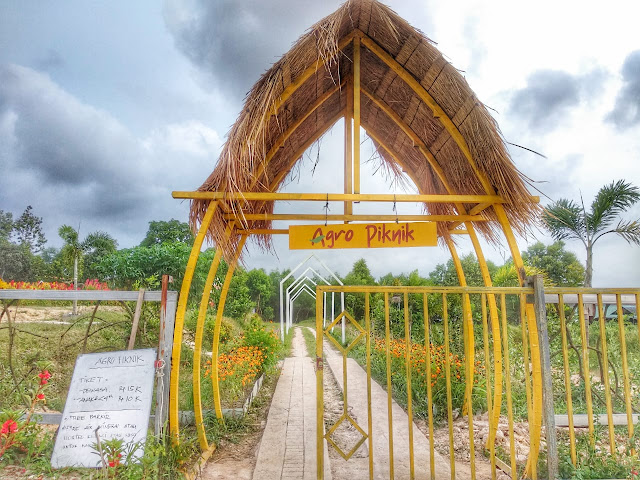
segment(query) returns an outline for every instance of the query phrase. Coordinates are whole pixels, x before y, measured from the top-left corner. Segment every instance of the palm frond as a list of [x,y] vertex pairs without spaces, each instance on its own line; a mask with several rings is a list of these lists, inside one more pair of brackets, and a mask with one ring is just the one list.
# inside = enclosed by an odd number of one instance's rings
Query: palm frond
[[58,233],[65,243],[66,244],[71,246],[76,249],[79,245],[79,241],[78,232],[72,227],[68,225],[63,225],[59,228]]
[[542,215],[543,222],[555,241],[569,239],[578,239],[584,242],[586,237],[586,227],[582,208],[571,200],[561,199],[545,208]]
[[594,243],[600,237],[609,233],[615,233],[619,235],[627,241],[628,243],[633,244],[640,245],[640,219],[635,221],[625,221],[621,220],[615,228],[602,233],[594,239]]
[[609,227],[619,215],[623,213],[640,200],[640,189],[630,183],[623,180],[618,180],[602,187],[597,194],[591,206],[591,210],[586,216],[587,224],[591,232],[597,233]]
[[83,250],[86,251],[96,250],[111,251],[115,251],[118,245],[116,240],[112,236],[107,233],[103,231],[95,231],[97,232],[90,233],[81,244]]

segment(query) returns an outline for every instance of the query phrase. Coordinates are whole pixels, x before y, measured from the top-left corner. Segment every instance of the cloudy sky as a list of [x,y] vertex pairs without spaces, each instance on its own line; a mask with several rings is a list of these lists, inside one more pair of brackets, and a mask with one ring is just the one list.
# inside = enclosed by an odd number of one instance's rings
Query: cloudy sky
[[[171,190],[195,190],[215,166],[217,155],[251,85],[309,26],[338,7],[338,0],[184,0],[113,2],[77,1],[59,2],[14,1],[0,3],[0,209],[19,215],[29,204],[43,219],[49,246],[59,246],[58,227],[65,223],[81,227],[81,234],[102,229],[117,238],[121,247],[135,246],[143,239],[149,220],[187,219],[188,203],[171,199]],[[527,2],[496,1],[388,0],[390,6],[434,41],[455,67],[461,69],[479,98],[492,108],[507,140],[544,154],[546,159],[516,147],[511,150],[516,165],[544,191],[543,203],[563,197],[579,200],[581,194],[587,206],[601,185],[622,178],[640,186],[640,36],[637,31],[640,4],[627,0],[610,0],[605,9],[597,2],[576,0]],[[364,255],[375,276],[415,269],[426,275],[436,264],[448,260],[448,252],[438,249],[344,251],[322,256],[331,268],[344,275],[356,259]],[[621,239],[609,235],[596,246],[594,286],[640,286],[640,248],[629,246]],[[320,143],[318,168],[312,176],[309,159],[287,189],[291,191],[340,191],[341,179],[335,187],[326,182],[341,151],[342,133],[339,125]],[[245,259],[246,267],[290,268],[306,257],[306,252],[290,252],[284,239],[277,239],[277,257],[250,249]],[[379,175],[363,181],[363,191],[390,191]],[[510,255],[503,249],[490,249],[487,255],[498,264]],[[581,244],[571,242],[568,247],[584,258]],[[640,217],[639,206],[628,215],[629,219]],[[535,238],[519,240],[522,250]],[[460,242],[461,253],[471,251],[468,244]],[[543,231],[536,238],[549,243]],[[373,175],[372,165],[363,171]]]

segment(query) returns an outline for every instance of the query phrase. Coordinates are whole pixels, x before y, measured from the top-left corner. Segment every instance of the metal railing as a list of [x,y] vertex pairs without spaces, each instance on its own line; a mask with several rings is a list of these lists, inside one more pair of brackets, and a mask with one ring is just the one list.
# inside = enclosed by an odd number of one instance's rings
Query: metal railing
[[[632,303],[638,308],[640,289],[584,289],[550,288],[545,291],[541,277],[533,277],[530,286],[518,288],[318,286],[316,304],[318,419],[319,427],[327,421],[326,433],[318,427],[318,478],[322,478],[323,443],[326,439],[346,461],[360,448],[360,444],[344,450],[332,436],[344,421],[351,422],[368,444],[370,478],[379,477],[381,467],[384,475],[412,478],[430,474],[430,479],[443,478],[443,469],[436,466],[438,457],[447,461],[449,469],[445,476],[454,478],[461,462],[469,465],[470,478],[476,478],[477,462],[487,462],[493,479],[501,472],[513,478],[558,478],[558,455],[556,443],[556,409],[568,415],[571,461],[577,465],[575,421],[576,400],[581,394],[579,411],[584,409],[590,442],[594,443],[598,409],[594,409],[592,397],[600,395],[606,414],[611,454],[616,452],[614,424],[615,405],[622,405],[627,418],[626,435],[632,439],[635,404],[630,396],[640,388],[640,343],[634,347],[632,369],[626,339],[629,329],[622,307]],[[344,410],[340,418],[329,422],[324,416],[323,383],[326,349],[324,337],[343,358]],[[355,358],[367,374],[367,418],[355,419],[347,413],[353,398],[348,396],[347,357]],[[394,427],[398,417],[392,413],[394,402],[400,403],[407,415],[405,433],[408,438],[408,462],[394,466]],[[322,298],[325,292],[346,293],[345,310],[324,327]],[[590,301],[596,305],[599,332],[598,347],[588,340],[587,306]],[[371,381],[387,386],[386,405],[371,405]],[[385,408],[388,426],[382,434],[371,426],[372,409],[379,413]],[[331,334],[331,327],[343,319],[347,320],[347,341]],[[607,323],[617,322],[616,356],[612,357],[607,348],[612,339]],[[459,455],[461,436],[454,436],[454,427],[465,430],[466,459]],[[437,450],[435,440],[438,431],[448,437],[448,451]],[[623,388],[614,388],[609,379],[609,367],[622,377]],[[381,453],[372,446],[386,437],[388,444],[384,459],[375,459]],[[592,368],[598,361],[608,366],[594,383]],[[617,318],[606,320],[604,306],[615,303]],[[427,437],[428,452],[421,451],[413,437]],[[573,342],[570,332],[580,330],[581,342]],[[486,417],[488,432],[484,431],[479,416]],[[529,451],[520,450],[525,443]]]

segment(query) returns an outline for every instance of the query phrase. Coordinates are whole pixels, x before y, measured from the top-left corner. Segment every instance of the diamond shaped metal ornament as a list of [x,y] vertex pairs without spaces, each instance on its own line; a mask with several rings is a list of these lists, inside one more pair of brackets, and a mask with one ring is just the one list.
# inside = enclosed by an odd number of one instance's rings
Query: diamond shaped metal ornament
[[[353,347],[364,337],[366,333],[362,326],[345,310],[340,313],[334,320],[324,331],[325,334],[332,342],[341,353],[346,356]],[[343,317],[349,322],[353,324],[361,333],[345,348],[337,341],[333,335],[331,335],[330,331]]]
[[[368,436],[360,427],[351,416],[346,413],[344,413],[336,423],[326,432],[325,437],[328,443],[330,443],[345,460],[349,460],[362,444],[364,443]],[[333,434],[346,419],[361,435],[360,439],[346,454],[331,437]]]

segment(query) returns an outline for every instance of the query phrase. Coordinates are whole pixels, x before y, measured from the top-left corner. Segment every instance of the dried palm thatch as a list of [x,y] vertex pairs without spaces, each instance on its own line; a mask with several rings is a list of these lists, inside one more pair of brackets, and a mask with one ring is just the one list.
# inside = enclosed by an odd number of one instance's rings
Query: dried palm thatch
[[[343,115],[347,104],[345,82],[352,78],[353,44],[350,40],[355,36],[372,41],[398,63],[434,100],[450,121],[450,128],[445,128],[444,123],[412,86],[363,42],[361,50],[361,123],[371,136],[383,162],[394,176],[408,175],[422,194],[496,194],[503,197],[508,218],[515,232],[524,234],[537,217],[538,206],[531,202],[525,179],[512,163],[497,125],[485,107],[476,97],[461,74],[444,58],[431,41],[388,7],[375,0],[348,0],[337,11],[318,22],[277,62],[264,74],[247,95],[244,107],[229,134],[215,169],[199,189],[203,191],[240,192],[277,192],[305,150]],[[225,213],[237,214],[236,226],[258,229],[271,228],[268,221],[245,221],[242,216],[247,213],[273,213],[274,201],[227,202],[217,210],[208,232],[209,238],[230,258],[239,238],[235,234],[227,239]],[[480,213],[488,221],[475,223],[478,232],[491,242],[497,242],[501,232],[494,210],[489,208]],[[191,206],[190,220],[193,228],[201,222],[208,205],[208,200],[194,200]],[[424,204],[425,212],[432,214],[456,214],[456,206],[447,204]],[[270,247],[270,235],[253,237],[264,248]],[[416,138],[433,157],[431,163],[417,145]],[[441,237],[448,237],[448,226],[441,224],[438,230]],[[452,134],[452,128],[460,132],[465,147]],[[464,148],[468,148],[476,168],[465,154]]]

